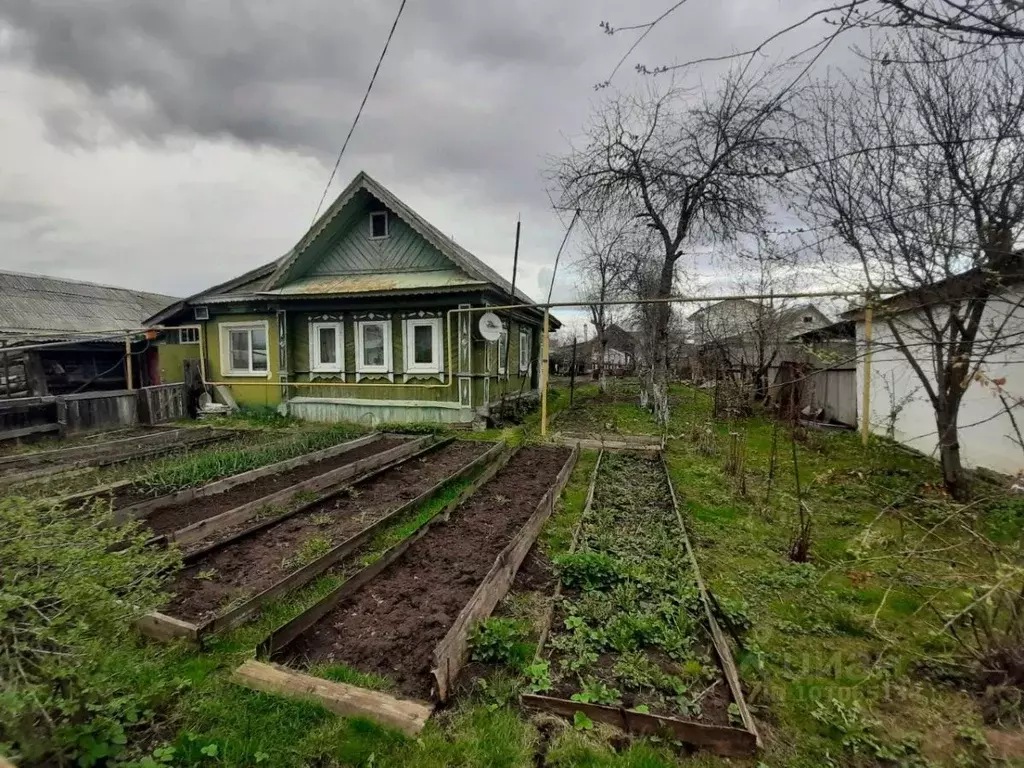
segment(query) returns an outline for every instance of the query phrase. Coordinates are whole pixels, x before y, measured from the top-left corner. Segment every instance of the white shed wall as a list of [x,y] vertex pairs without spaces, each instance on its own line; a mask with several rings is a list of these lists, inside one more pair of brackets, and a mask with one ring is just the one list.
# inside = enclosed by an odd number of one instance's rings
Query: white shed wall
[[[871,379],[870,429],[877,434],[888,435],[892,424],[892,438],[938,459],[937,440],[934,412],[919,378],[895,343],[890,329],[884,320],[875,323]],[[983,467],[1010,475],[1024,470],[1024,450],[1014,442],[1015,431],[1000,399],[976,381],[968,384],[959,413],[959,435],[963,460],[969,467]],[[981,335],[991,339],[994,327],[1009,316],[1001,336],[1005,345],[1016,343],[1020,347],[998,350],[986,360],[980,369],[990,378],[1006,377],[1006,397],[1011,404],[1024,397],[1024,308],[1018,305],[1024,300],[1024,286],[1015,286],[999,301],[991,300],[983,320]],[[931,350],[913,338],[910,329],[923,321],[919,313],[904,313],[895,320],[902,336],[912,348],[924,371],[934,380],[934,360]],[[864,324],[861,320],[857,325],[857,397],[863,392],[864,370]],[[1024,407],[1016,407],[1013,412],[1019,426],[1024,432]],[[890,417],[894,404],[903,404],[894,422]]]

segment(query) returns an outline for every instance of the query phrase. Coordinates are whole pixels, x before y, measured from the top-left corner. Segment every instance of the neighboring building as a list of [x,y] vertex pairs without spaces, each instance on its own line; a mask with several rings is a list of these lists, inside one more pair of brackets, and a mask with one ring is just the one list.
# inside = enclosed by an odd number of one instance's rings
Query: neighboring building
[[[1020,443],[1020,430],[1024,430],[1024,283],[1019,278],[1008,284],[1001,294],[988,300],[978,336],[986,340],[1001,339],[997,349],[987,357],[981,369],[983,379],[964,382],[966,389],[959,411],[959,442],[964,466],[985,468],[1013,475],[1024,469],[1024,447]],[[938,459],[938,440],[934,411],[920,380],[896,342],[886,320],[886,315],[893,319],[902,337],[913,345],[915,358],[924,372],[934,377],[934,360],[930,346],[913,337],[913,329],[927,323],[921,304],[926,303],[933,316],[941,309],[942,298],[923,302],[912,294],[902,294],[886,300],[874,313],[870,387],[870,428],[874,433],[886,436]],[[865,325],[862,311],[850,311],[843,316],[856,323],[857,367],[857,394],[862,394],[865,371]],[[931,292],[954,299],[957,291],[968,291],[969,274],[932,287]]]
[[752,376],[761,378],[761,382],[755,382],[758,391],[763,391],[767,383],[774,381],[779,363],[790,358],[792,354],[790,339],[811,330],[827,326],[831,323],[830,319],[812,304],[784,308],[780,310],[746,299],[736,299],[718,302],[689,315],[694,334],[693,375],[699,378],[711,378],[722,375],[728,375],[744,380]]
[[[557,374],[567,375],[571,372],[574,356],[577,375],[587,375],[595,371],[601,356],[601,341],[596,337],[576,344],[575,355],[573,343],[564,344],[550,353],[552,371]],[[604,354],[605,372],[610,375],[620,375],[632,372],[635,368],[635,340],[632,333],[615,324],[610,324],[606,330],[607,343]]]
[[771,398],[789,414],[791,409],[814,420],[840,424],[852,427],[857,425],[856,352],[854,321],[844,320],[839,322],[795,335],[782,349],[772,380]]
[[139,332],[148,316],[175,299],[168,296],[73,280],[12,272],[0,272],[0,398],[59,395],[90,391],[123,389],[126,385],[125,337],[135,331],[132,343],[133,382],[136,387],[159,383],[155,352]]
[[[152,325],[199,326],[195,343],[205,351],[207,381],[227,385],[240,405],[273,407],[300,418],[323,421],[468,423],[487,414],[505,397],[536,396],[539,372],[536,366],[544,312],[534,306],[498,311],[504,329],[498,341],[484,341],[477,326],[484,311],[453,313],[457,309],[534,303],[479,259],[452,241],[364,172],[359,174],[287,255],[165,308],[147,320]],[[180,341],[161,346],[161,357],[184,355]],[[551,317],[552,332],[561,325]]]
[[811,303],[783,309],[779,314],[780,326],[788,339],[831,325],[832,321],[828,316]]
[[696,346],[700,347],[713,342],[742,335],[750,331],[751,327],[756,325],[762,310],[758,303],[744,299],[733,299],[714,303],[691,314],[688,319],[692,325],[693,340]]

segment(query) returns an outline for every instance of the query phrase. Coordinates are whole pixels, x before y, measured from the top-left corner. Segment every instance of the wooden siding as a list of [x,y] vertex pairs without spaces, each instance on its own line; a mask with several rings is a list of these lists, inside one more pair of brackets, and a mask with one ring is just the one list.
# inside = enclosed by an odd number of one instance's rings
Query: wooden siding
[[184,362],[188,359],[198,360],[200,356],[200,344],[161,344],[157,346],[160,384],[181,383],[185,381],[184,370]]
[[418,271],[454,268],[453,263],[389,210],[389,237],[375,240],[370,238],[370,212],[382,208],[368,193],[362,192],[350,202],[341,220],[335,222],[332,229],[339,234],[327,244],[319,258],[311,257],[312,266],[302,273],[309,276]]
[[[458,384],[450,384],[451,377],[446,375],[446,388],[427,388],[403,386],[404,358],[402,318],[392,316],[392,346],[395,384],[383,380],[376,386],[290,387],[290,397],[362,399],[375,399],[393,401],[442,402],[459,402]],[[453,346],[452,362],[456,369],[456,381],[460,374],[472,376],[472,408],[476,409],[499,399],[502,393],[515,394],[531,389],[529,377],[518,376],[519,342],[519,325],[513,321],[510,330],[510,376],[507,381],[498,378],[497,344],[473,338],[471,348],[471,364],[468,370],[462,370]],[[309,329],[312,319],[329,313],[306,313],[288,313],[288,347],[291,361],[289,380],[299,382],[340,380],[339,376],[328,374],[311,374],[309,356]],[[355,383],[355,326],[351,313],[343,313],[345,344],[344,355],[345,383]],[[458,324],[453,316],[449,345],[456,343]],[[416,378],[409,383],[437,383],[437,378]],[[532,326],[535,351],[540,329]],[[443,353],[446,368],[448,364],[447,347]],[[452,307],[443,307],[444,318]],[[471,317],[475,320],[478,316],[475,312]],[[489,355],[488,346],[493,348]]]
[[[279,368],[277,351],[278,345],[278,331],[276,314],[272,313],[259,314],[249,313],[245,314],[225,314],[212,317],[203,327],[208,365],[207,375],[210,380],[230,383],[233,397],[240,406],[253,407],[275,407],[282,401],[280,387],[276,386]],[[248,377],[226,376],[222,370],[221,339],[220,327],[222,323],[257,322],[266,321],[268,328],[268,362],[270,377],[263,375]]]
[[[286,312],[287,380],[297,385],[287,388],[287,399],[301,398],[320,401],[295,407],[296,415],[323,421],[330,399],[349,401],[337,404],[338,417],[347,419],[359,410],[388,411],[386,420],[391,422],[402,401],[424,421],[466,421],[458,411],[449,412],[451,404],[460,402],[460,377],[463,397],[469,386],[469,406],[475,412],[499,400],[503,394],[515,395],[532,390],[532,377],[519,375],[519,322],[509,321],[509,377],[498,376],[497,342],[489,343],[474,335],[471,342],[469,359],[459,360],[457,355],[458,315],[453,316],[447,345],[451,345],[454,372],[448,370],[448,346],[443,351],[446,387],[418,387],[411,384],[438,383],[436,376],[418,376],[404,382],[403,312],[391,312],[394,384],[383,377],[365,378],[356,387],[356,360],[355,319],[361,312],[324,310],[315,312]],[[285,399],[278,383],[281,367],[278,355],[278,321],[275,313],[219,314],[204,324],[208,377],[212,381],[227,382],[238,405],[248,407],[276,407]],[[270,376],[237,377],[223,375],[221,353],[221,323],[267,321]],[[310,373],[309,334],[311,320],[325,316],[341,316],[344,329],[344,375]],[[199,354],[197,345],[162,345],[160,361],[162,381],[173,382],[185,358]],[[533,347],[531,353],[536,367],[541,329],[531,324]],[[356,402],[363,400],[387,401],[371,409]],[[303,383],[336,381],[339,386],[302,386]],[[444,320],[453,305],[436,308]],[[474,326],[479,314],[473,313],[470,325]]]

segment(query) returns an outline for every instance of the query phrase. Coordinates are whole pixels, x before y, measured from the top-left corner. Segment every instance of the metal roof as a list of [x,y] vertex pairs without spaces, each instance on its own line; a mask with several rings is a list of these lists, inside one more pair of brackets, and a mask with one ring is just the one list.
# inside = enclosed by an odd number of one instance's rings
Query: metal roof
[[177,299],[173,297],[98,284],[39,275],[0,271],[0,334],[9,335],[16,334],[27,335],[42,333],[58,335],[63,332],[72,335],[111,331],[136,330],[142,327],[145,318]]
[[457,270],[437,270],[424,272],[339,275],[303,278],[287,284],[279,289],[261,292],[260,295],[277,295],[282,296],[305,295],[329,295],[399,291],[404,292],[473,286],[485,286],[486,282],[468,276]]

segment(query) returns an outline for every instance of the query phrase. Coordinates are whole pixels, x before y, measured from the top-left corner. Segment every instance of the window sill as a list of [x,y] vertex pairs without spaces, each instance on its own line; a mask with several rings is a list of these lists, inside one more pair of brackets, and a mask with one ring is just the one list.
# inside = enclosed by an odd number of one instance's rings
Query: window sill
[[237,378],[250,378],[271,379],[272,375],[269,371],[265,372],[261,371],[249,372],[242,372],[234,371],[232,372],[224,372],[220,375],[224,377]]

